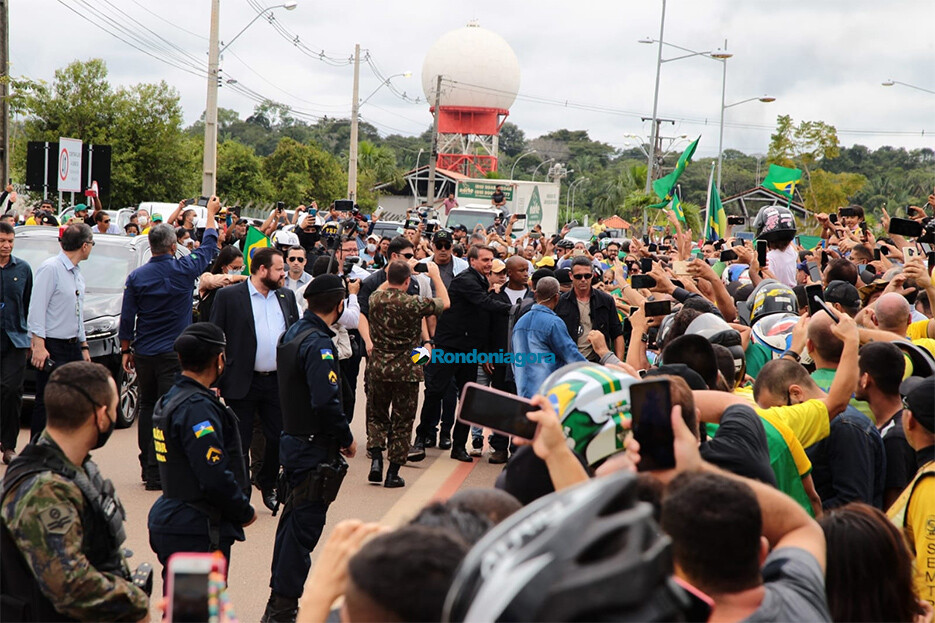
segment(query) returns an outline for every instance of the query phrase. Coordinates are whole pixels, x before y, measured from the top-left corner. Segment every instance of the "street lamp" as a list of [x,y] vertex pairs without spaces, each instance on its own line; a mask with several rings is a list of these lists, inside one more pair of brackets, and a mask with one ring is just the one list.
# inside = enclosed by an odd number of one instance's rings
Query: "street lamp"
[[403,77],[408,78],[412,77],[412,71],[407,71],[391,75],[387,78],[369,95],[365,99],[360,102],[359,106],[363,106],[370,99],[382,88],[389,85],[392,79],[398,77]]
[[532,154],[537,153],[537,149],[531,149],[517,157],[517,158],[514,162],[513,166],[511,167],[510,178],[511,180],[514,179],[513,175],[517,164],[522,158],[528,155]]
[[262,10],[222,48],[219,48],[219,16],[220,0],[212,0],[210,23],[208,72],[207,81],[207,98],[205,114],[205,132],[203,152],[203,165],[202,196],[212,196],[216,193],[217,153],[217,119],[219,76],[219,61],[220,53],[225,50],[251,26],[256,20],[277,8],[292,10],[296,8],[297,4],[296,0],[288,0],[282,4],[273,5]]
[[900,85],[921,91],[932,94],[935,94],[935,91],[906,83],[890,79],[881,83],[882,86],[889,87],[896,85]]
[[[732,107],[749,102],[756,101],[767,103],[774,102],[776,98],[766,95],[749,98],[730,104],[724,104],[725,88],[722,86],[722,98],[719,133],[718,157],[717,166],[717,187],[719,192],[721,188],[721,176],[723,149],[724,115],[726,109]],[[724,67],[724,76],[722,85],[726,85],[726,61]]]
[[535,181],[536,176],[538,169],[545,164],[554,162],[555,160],[554,158],[550,158],[541,162],[534,170],[532,177],[532,181]]

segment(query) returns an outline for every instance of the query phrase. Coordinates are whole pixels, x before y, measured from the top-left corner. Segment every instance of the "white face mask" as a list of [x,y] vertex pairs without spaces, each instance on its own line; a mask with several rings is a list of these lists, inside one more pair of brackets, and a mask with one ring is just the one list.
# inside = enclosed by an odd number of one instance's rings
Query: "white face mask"
[[143,215],[142,215],[138,217],[138,221],[143,225],[146,225],[148,222],[148,217]]
[[242,273],[242,269],[228,269],[227,272],[228,275],[239,275]]

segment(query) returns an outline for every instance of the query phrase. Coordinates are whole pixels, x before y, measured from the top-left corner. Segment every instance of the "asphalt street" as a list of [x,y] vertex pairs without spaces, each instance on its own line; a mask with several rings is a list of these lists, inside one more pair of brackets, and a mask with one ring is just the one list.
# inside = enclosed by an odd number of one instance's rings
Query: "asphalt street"
[[[484,457],[469,464],[450,460],[447,452],[435,448],[426,450],[427,457],[423,462],[407,464],[399,473],[406,481],[405,488],[391,489],[366,482],[370,462],[365,455],[365,399],[360,380],[355,413],[351,426],[359,450],[355,458],[349,460],[349,471],[337,499],[330,507],[321,545],[339,521],[350,518],[380,522],[392,527],[403,523],[423,506],[434,499],[444,499],[461,488],[490,487],[503,466],[488,463],[486,448]],[[131,569],[144,560],[153,564],[155,571],[154,596],[162,593],[159,564],[149,545],[147,526],[148,511],[160,493],[145,491],[140,479],[136,424],[132,428],[115,431],[105,447],[92,453],[104,476],[112,480],[127,513],[125,546],[134,553],[129,561]],[[269,576],[275,532],[278,520],[263,505],[258,490],[254,489],[252,501],[258,513],[258,520],[246,529],[246,541],[233,544],[229,581],[230,597],[240,621],[259,621],[269,594]],[[21,449],[28,441],[28,426],[21,430],[17,448]],[[161,616],[153,599],[152,620],[157,622]],[[312,552],[313,565],[316,553]]]

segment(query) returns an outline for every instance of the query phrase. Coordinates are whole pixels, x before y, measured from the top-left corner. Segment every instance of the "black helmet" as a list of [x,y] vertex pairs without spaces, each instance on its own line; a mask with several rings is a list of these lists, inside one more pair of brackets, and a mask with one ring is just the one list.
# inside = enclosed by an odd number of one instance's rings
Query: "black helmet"
[[771,205],[760,209],[753,223],[757,240],[761,239],[769,241],[792,240],[796,232],[796,225],[794,215],[789,208],[778,205]]
[[690,604],[685,592],[672,578],[671,541],[652,520],[652,507],[636,498],[636,476],[623,472],[595,479],[539,499],[497,525],[472,548],[461,564],[446,598],[442,621],[563,621],[586,620],[650,621],[677,620]]
[[752,326],[756,321],[768,315],[781,313],[798,314],[798,302],[794,291],[786,285],[774,279],[765,279],[758,284],[746,301],[738,305],[738,313],[748,326]]

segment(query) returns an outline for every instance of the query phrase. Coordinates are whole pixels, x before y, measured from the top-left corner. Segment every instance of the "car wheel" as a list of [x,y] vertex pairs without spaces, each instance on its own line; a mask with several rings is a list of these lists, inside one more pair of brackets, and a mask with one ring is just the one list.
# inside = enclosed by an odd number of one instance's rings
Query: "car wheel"
[[139,385],[135,371],[129,374],[121,369],[119,376],[118,386],[119,392],[119,401],[116,428],[129,428],[137,418],[139,413]]

